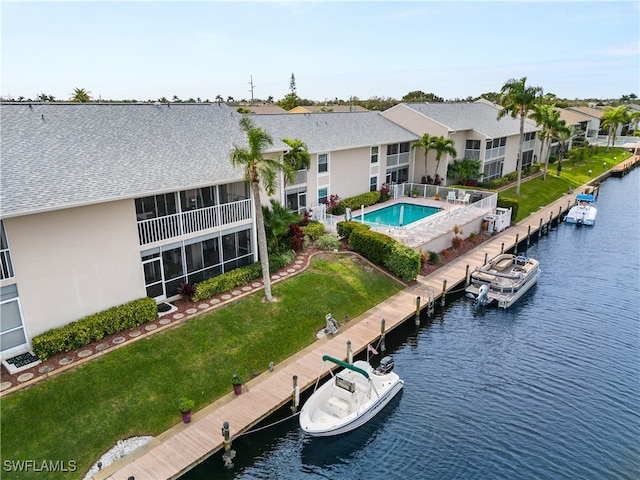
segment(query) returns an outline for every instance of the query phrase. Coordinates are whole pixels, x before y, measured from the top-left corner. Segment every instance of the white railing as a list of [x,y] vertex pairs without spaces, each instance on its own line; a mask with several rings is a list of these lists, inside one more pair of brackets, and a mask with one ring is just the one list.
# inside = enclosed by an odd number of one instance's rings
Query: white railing
[[138,229],[140,244],[144,245],[188,234],[211,229],[251,219],[253,211],[251,198],[239,201],[188,211],[161,217],[138,221]]

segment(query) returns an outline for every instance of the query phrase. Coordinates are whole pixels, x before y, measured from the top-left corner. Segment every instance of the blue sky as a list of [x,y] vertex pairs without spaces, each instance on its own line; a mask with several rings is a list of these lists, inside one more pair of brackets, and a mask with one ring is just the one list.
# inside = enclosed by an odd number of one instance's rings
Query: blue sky
[[448,99],[474,97],[483,93],[499,91],[507,79],[527,77],[527,83],[564,98],[615,98],[632,93],[640,95],[640,4],[636,1],[611,2],[429,1],[396,2],[392,1],[180,2],[146,1],[122,2],[31,2],[2,0],[1,96],[34,98],[43,93],[66,101],[76,87],[88,90],[93,98],[151,100],[166,97],[213,99],[217,96],[251,99],[250,81],[253,76],[254,97],[280,99],[289,92],[290,75],[294,73],[298,96],[314,100],[383,97],[400,98],[410,91],[421,90]]

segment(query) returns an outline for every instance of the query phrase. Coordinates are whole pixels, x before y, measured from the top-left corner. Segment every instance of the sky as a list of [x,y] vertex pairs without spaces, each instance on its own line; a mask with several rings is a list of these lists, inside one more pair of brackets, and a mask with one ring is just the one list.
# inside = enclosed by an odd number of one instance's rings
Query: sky
[[289,93],[292,73],[298,97],[318,101],[379,98],[400,99],[409,92],[419,90],[451,101],[499,91],[508,80],[527,77],[526,85],[542,87],[543,91],[566,99],[613,98],[640,93],[640,1],[471,1],[302,1],[129,1],[76,1],[66,2],[1,0],[1,54],[0,97],[34,99],[40,94],[52,95],[58,100],[69,100],[77,87],[87,90],[93,99],[116,100],[198,99],[214,101],[217,95],[240,100],[253,98],[279,100]]

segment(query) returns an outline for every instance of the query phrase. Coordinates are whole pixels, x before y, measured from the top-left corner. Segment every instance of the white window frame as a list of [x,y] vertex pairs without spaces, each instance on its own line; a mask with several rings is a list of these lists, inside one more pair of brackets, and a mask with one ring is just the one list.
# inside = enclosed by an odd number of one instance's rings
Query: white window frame
[[374,165],[379,163],[379,153],[380,149],[378,145],[374,146],[370,146],[370,162],[373,166]]
[[[317,155],[318,167],[318,176],[324,176],[329,175],[330,165],[330,161],[329,154],[327,153],[320,153]],[[322,165],[326,165],[326,171],[320,171],[320,166]],[[327,160],[321,164],[319,159],[323,157]]]

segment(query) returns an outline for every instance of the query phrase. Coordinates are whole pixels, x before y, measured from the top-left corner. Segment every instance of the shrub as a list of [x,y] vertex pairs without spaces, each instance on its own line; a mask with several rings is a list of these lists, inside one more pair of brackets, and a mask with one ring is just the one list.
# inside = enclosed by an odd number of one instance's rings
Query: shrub
[[477,236],[477,232],[474,231],[470,232],[469,237],[469,238],[473,240]]
[[32,347],[35,354],[43,361],[56,354],[66,352],[80,348],[114,333],[141,325],[146,322],[156,319],[158,314],[156,302],[147,296],[139,299],[93,314],[59,328],[49,330],[37,336],[32,339]]
[[340,240],[331,234],[324,234],[316,241],[316,245],[318,249],[329,251],[339,249],[340,245]]
[[194,285],[188,282],[184,282],[178,287],[178,292],[182,297],[186,298],[191,299],[195,293],[195,289]]
[[304,231],[298,226],[294,224],[291,224],[286,235],[286,244],[292,249],[297,252],[301,250],[303,246],[303,242],[305,235]]
[[313,241],[315,241],[323,235],[325,231],[325,227],[322,223],[315,221],[310,221],[307,225],[302,227],[302,231]]
[[497,206],[503,208],[511,208],[512,210],[511,220],[513,221],[517,216],[518,208],[519,204],[518,199],[509,197],[499,197],[498,199]]
[[380,191],[373,191],[371,192],[367,192],[357,196],[344,199],[339,203],[345,207],[351,208],[353,210],[357,209],[364,205],[365,207],[373,205],[379,202],[381,194]]
[[340,237],[349,239],[349,238],[354,230],[359,229],[369,230],[370,227],[359,222],[351,221],[346,221],[342,222],[337,222],[337,232]]
[[[234,269],[212,278],[200,282],[195,285],[195,293],[191,299],[196,302],[200,301],[221,293],[229,291],[239,286],[247,283],[262,276],[262,271],[260,262],[253,263],[255,264]],[[279,255],[270,256],[270,264]]]
[[446,258],[449,254],[449,250],[447,249],[445,249],[441,251],[441,255]]
[[379,265],[384,265],[392,250],[395,240],[388,236],[378,232],[362,229],[354,229],[349,237],[349,244],[359,253],[373,262]]
[[429,251],[428,254],[428,263],[432,265],[437,265],[440,261],[440,256],[438,253],[433,251]]
[[452,240],[452,246],[454,250],[456,250],[462,246],[463,240],[461,237],[455,236],[454,236]]
[[384,266],[404,281],[411,281],[415,279],[420,271],[421,263],[420,254],[411,248],[406,246],[399,242],[393,241],[392,250],[385,260]]

